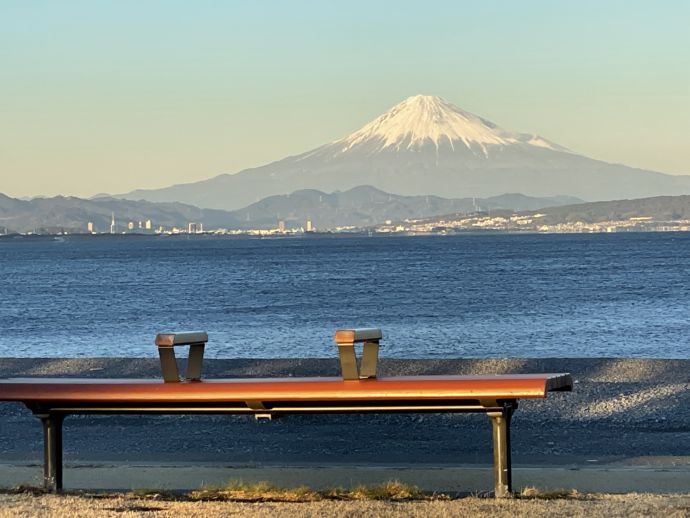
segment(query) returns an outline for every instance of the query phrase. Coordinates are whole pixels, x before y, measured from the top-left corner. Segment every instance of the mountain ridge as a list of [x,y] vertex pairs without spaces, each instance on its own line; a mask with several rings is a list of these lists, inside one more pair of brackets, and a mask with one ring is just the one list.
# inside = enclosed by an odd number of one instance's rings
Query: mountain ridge
[[145,201],[135,201],[104,197],[88,200],[72,197],[36,198],[32,200],[19,200],[0,194],[0,232],[30,232],[41,230],[51,234],[63,231],[84,233],[88,222],[92,222],[97,232],[109,232],[112,215],[116,216],[117,232],[126,231],[128,222],[132,222],[137,230],[140,221],[152,220],[153,230],[163,225],[167,230],[173,227],[184,228],[190,223],[202,223],[206,229],[221,228],[243,230],[254,228],[263,229],[276,228],[279,220],[283,220],[289,228],[304,227],[308,218],[321,229],[343,226],[364,226],[399,218],[432,216],[455,210],[468,211],[484,208],[525,209],[565,203],[571,200],[565,198],[551,199],[537,199],[518,194],[506,194],[493,199],[449,199],[431,196],[403,197],[384,192],[368,186],[359,186],[348,191],[329,193],[313,190],[302,190],[289,194],[270,197],[236,211],[205,209],[179,203],[157,203]]
[[233,212],[240,220],[262,227],[275,226],[277,220],[283,220],[287,227],[303,227],[306,219],[311,219],[316,226],[323,229],[332,229],[338,227],[363,227],[391,220],[426,217],[424,214],[437,215],[453,211],[473,212],[479,210],[495,210],[502,209],[519,211],[583,201],[566,197],[546,198],[535,198],[516,193],[509,193],[486,199],[461,198],[453,199],[430,195],[400,196],[385,192],[370,186],[358,186],[343,192],[337,191],[329,194],[318,190],[309,189],[299,190],[287,195],[273,195],[239,210]]
[[[206,229],[221,228],[247,229],[252,228],[275,229],[281,219],[288,229],[303,227],[307,219],[312,219],[318,230],[347,226],[348,221],[358,228],[372,228],[381,223],[412,221],[431,223],[461,218],[510,218],[514,215],[534,220],[532,227],[519,225],[518,230],[536,231],[535,225],[554,225],[578,222],[593,223],[634,218],[655,222],[690,221],[690,195],[652,197],[640,199],[579,203],[567,198],[549,199],[536,199],[520,194],[506,194],[489,199],[447,199],[431,196],[401,197],[367,186],[361,186],[346,192],[325,193],[313,190],[304,190],[268,198],[234,212],[206,210],[180,204],[169,203],[135,202],[106,198],[96,201],[67,197],[43,198],[29,201],[19,200],[0,194],[0,233],[14,231],[48,233],[68,232],[85,234],[87,220],[96,223],[98,232],[105,232],[109,229],[111,214],[115,211],[118,222],[118,233],[125,230],[123,222],[155,218],[155,228],[163,223],[184,228],[188,222],[203,223]],[[21,220],[23,214],[39,219],[25,221],[25,228],[11,227],[8,222]],[[124,219],[121,211],[130,210]]]

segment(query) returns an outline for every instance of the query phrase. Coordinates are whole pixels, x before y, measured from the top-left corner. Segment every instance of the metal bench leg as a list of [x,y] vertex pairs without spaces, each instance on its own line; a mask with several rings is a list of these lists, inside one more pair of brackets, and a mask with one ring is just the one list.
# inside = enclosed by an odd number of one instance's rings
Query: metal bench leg
[[60,492],[63,486],[62,445],[62,424],[65,416],[58,414],[37,415],[42,421],[44,436],[44,489],[53,492]]
[[493,436],[494,460],[495,490],[495,498],[508,498],[512,497],[512,472],[510,442],[510,422],[514,408],[513,405],[505,405],[503,411],[499,412],[489,412],[487,416],[491,417]]

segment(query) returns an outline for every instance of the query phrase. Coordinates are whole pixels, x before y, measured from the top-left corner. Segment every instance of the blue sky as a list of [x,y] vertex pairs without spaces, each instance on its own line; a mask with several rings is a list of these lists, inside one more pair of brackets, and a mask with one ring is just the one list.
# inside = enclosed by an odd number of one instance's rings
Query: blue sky
[[88,195],[199,180],[296,154],[348,134],[404,98],[418,93],[439,95],[508,129],[536,133],[590,157],[666,172],[690,173],[690,1],[592,1],[362,2],[76,1],[1,1],[0,10],[0,191],[10,195],[59,194]]

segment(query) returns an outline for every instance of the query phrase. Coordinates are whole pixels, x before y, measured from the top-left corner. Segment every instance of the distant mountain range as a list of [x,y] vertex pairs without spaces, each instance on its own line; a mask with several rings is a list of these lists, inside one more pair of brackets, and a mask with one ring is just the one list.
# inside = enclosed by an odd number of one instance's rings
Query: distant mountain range
[[594,223],[615,220],[625,220],[630,218],[649,217],[656,221],[667,221],[690,220],[690,196],[686,195],[679,196],[661,196],[641,199],[586,203],[540,209],[539,212],[545,215],[540,221],[547,224],[569,223],[576,222]]
[[[461,229],[470,229],[472,220],[491,219],[497,220],[496,226],[486,225],[472,229],[497,229],[503,227],[499,219],[514,217],[530,220],[529,224],[515,224],[506,228],[533,232],[542,226],[573,225],[570,230],[578,228],[577,225],[600,224],[606,227],[611,225],[615,226],[627,221],[629,230],[653,230],[662,227],[669,229],[687,228],[690,224],[690,195],[664,196],[639,199],[583,203],[568,205],[547,207],[536,210],[521,211],[517,213],[500,209],[488,214],[486,212],[469,215],[465,213],[451,213],[415,220],[414,224],[423,224],[432,227],[447,227],[449,222],[469,219],[469,226],[457,226]],[[404,221],[399,220],[392,223],[396,225]]]
[[178,203],[155,203],[143,201],[133,201],[110,198],[101,198],[88,200],[74,197],[66,197],[36,198],[29,200],[16,199],[0,194],[0,231],[52,233],[63,231],[76,232],[85,232],[87,223],[92,222],[97,232],[105,232],[109,230],[112,216],[114,213],[118,231],[124,231],[130,221],[138,226],[138,222],[144,222],[149,219],[157,226],[161,225],[167,227],[186,226],[188,222],[203,222],[210,226],[226,226],[228,222],[228,213],[223,211],[204,209]]
[[690,194],[690,176],[675,176],[595,160],[576,153],[537,135],[510,132],[483,118],[463,110],[438,97],[421,95],[408,98],[350,135],[310,151],[265,165],[231,174],[223,174],[204,181],[151,190],[137,190],[117,197],[127,199],[163,202],[176,201],[207,208],[236,210],[252,201],[305,189],[327,192],[344,191],[360,185],[371,185],[386,192],[411,196],[426,194],[452,198],[489,197],[508,192],[519,192],[536,197],[567,195],[591,201],[683,194]]
[[256,228],[275,227],[277,220],[284,220],[287,227],[299,227],[304,225],[307,218],[311,219],[317,228],[326,229],[347,226],[363,227],[377,224],[389,220],[424,217],[452,212],[471,212],[504,209],[514,211],[528,210],[583,201],[575,198],[565,197],[537,198],[516,194],[509,194],[483,199],[464,198],[460,199],[449,199],[436,196],[401,196],[384,192],[370,186],[359,186],[347,191],[328,194],[315,190],[300,190],[288,195],[280,195],[272,196],[232,213],[240,222],[239,228],[251,227]]
[[130,221],[138,231],[139,222],[151,221],[154,228],[186,227],[189,222],[203,223],[205,229],[224,228],[233,229],[276,228],[279,220],[284,221],[287,227],[304,227],[307,219],[311,219],[317,228],[328,229],[340,226],[369,226],[389,220],[426,217],[453,212],[474,212],[478,210],[527,210],[582,201],[567,197],[535,198],[517,194],[507,194],[486,199],[448,199],[435,196],[402,196],[389,194],[369,186],[360,186],[344,192],[326,193],[314,190],[297,191],[289,195],[272,196],[237,211],[226,211],[200,208],[180,203],[158,203],[105,198],[87,200],[71,197],[37,198],[30,200],[19,200],[0,194],[0,232],[85,232],[87,223],[92,221],[96,232],[109,232],[112,215],[116,220],[117,232],[125,231]]
[[585,203],[573,198],[535,198],[517,194],[508,194],[485,199],[449,199],[433,196],[400,196],[389,194],[369,186],[361,186],[345,192],[325,193],[313,190],[296,191],[290,195],[270,197],[237,211],[208,210],[177,203],[138,202],[108,198],[92,200],[64,197],[18,200],[0,194],[0,233],[24,232],[55,233],[65,231],[75,233],[85,232],[87,221],[94,222],[96,232],[108,232],[113,212],[116,218],[118,232],[126,231],[128,222],[133,222],[138,232],[138,221],[151,220],[155,229],[162,225],[167,231],[172,227],[186,228],[188,222],[203,223],[205,229],[225,228],[243,230],[276,228],[279,220],[285,221],[286,228],[304,227],[307,219],[311,219],[318,230],[326,230],[347,226],[362,228],[371,227],[388,221],[421,220],[428,222],[452,219],[456,216],[473,215],[506,216],[516,213],[530,217],[539,212],[539,224],[553,225],[572,222],[595,223],[646,217],[657,222],[690,220],[690,195],[653,197],[640,199]]

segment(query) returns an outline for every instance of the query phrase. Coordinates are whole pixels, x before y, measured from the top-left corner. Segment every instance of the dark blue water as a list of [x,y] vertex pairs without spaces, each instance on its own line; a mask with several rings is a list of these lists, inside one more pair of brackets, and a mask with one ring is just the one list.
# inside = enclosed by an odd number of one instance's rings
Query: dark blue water
[[383,357],[597,357],[601,356],[682,358],[690,356],[690,235],[679,233],[636,233],[601,235],[472,235],[452,237],[292,238],[279,239],[179,238],[109,236],[97,237],[67,237],[63,240],[0,239],[0,356],[69,357],[92,356],[155,356],[153,340],[157,331],[206,329],[210,336],[208,357],[335,357],[332,335],[337,327],[374,326],[384,328]]

